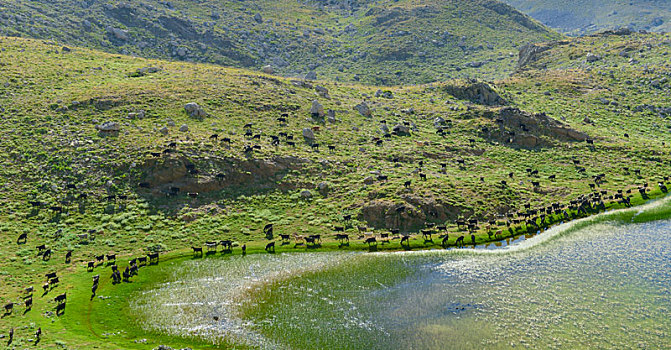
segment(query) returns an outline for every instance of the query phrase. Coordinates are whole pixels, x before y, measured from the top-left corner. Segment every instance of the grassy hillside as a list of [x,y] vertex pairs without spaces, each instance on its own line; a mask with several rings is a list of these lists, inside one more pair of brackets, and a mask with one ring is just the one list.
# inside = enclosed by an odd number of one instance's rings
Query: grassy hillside
[[[0,154],[5,164],[0,170],[0,300],[19,303],[22,289],[32,284],[38,290],[47,272],[58,271],[62,282],[46,295],[36,292],[33,310],[25,312],[18,303],[14,312],[0,319],[0,333],[15,327],[14,345],[27,347],[37,326],[46,332],[38,348],[152,348],[166,339],[152,333],[150,343],[135,342],[149,336],[142,333],[117,333],[126,321],[115,313],[92,314],[90,310],[107,305],[123,307],[124,300],[88,300],[90,276],[99,273],[109,283],[109,268],[99,267],[87,275],[85,264],[101,253],[117,253],[120,261],[155,250],[167,256],[213,240],[230,239],[253,250],[261,251],[268,240],[262,229],[268,223],[275,224],[274,241],[281,234],[323,234],[323,249],[339,249],[332,236],[335,226],[343,226],[352,239],[349,249],[366,249],[355,227],[364,225],[377,234],[396,228],[413,234],[411,248],[438,247],[440,242],[425,243],[417,233],[426,223],[446,224],[451,246],[459,235],[471,235],[454,225],[456,219],[478,219],[477,242],[491,240],[498,229],[510,237],[504,214],[561,203],[563,208],[570,201],[597,190],[606,191],[605,202],[618,190],[632,190],[632,203],[643,201],[636,188],[648,183],[651,196],[661,194],[656,184],[670,174],[669,155],[671,105],[668,56],[671,36],[655,34],[598,35],[524,48],[524,64],[515,76],[487,84],[468,80],[390,88],[322,81],[312,83],[212,65],[142,59],[40,41],[3,37],[0,41]],[[54,315],[53,296],[68,291],[68,310],[61,318]],[[105,289],[104,296],[133,289],[133,283]],[[49,260],[39,256],[37,246],[43,244],[54,252]],[[186,114],[185,105],[195,101],[204,113]],[[310,115],[315,100],[324,107],[324,117]],[[277,251],[304,251],[306,246],[278,245]],[[378,249],[400,249],[398,238]],[[314,141],[306,142],[302,135],[306,128],[314,133]],[[525,232],[524,225],[512,225],[514,232]],[[72,262],[64,263],[66,252],[72,251]],[[488,220],[497,221],[489,231],[485,226]],[[23,233],[27,234],[25,243],[16,240]],[[596,186],[594,176],[605,174]],[[272,136],[279,136],[279,144],[274,145]],[[245,146],[258,146],[247,153]]]
[[395,85],[411,83],[424,83],[458,77],[502,78],[514,70],[516,47],[529,43],[560,38],[557,34],[510,7],[494,0],[459,1],[413,0],[387,1],[283,1],[273,0],[251,1],[165,1],[149,0],[140,2],[59,0],[55,1],[11,1],[0,3],[0,35],[39,38],[116,53],[166,59],[213,63],[259,70],[268,64],[278,75],[300,77],[314,71],[319,79],[351,81],[380,85]]
[[644,30],[661,32],[671,30],[671,2],[664,0],[644,0],[640,1],[618,0],[566,0],[562,1],[548,0],[506,0],[504,1],[548,26],[570,35],[583,35],[614,28],[627,27],[637,31]]

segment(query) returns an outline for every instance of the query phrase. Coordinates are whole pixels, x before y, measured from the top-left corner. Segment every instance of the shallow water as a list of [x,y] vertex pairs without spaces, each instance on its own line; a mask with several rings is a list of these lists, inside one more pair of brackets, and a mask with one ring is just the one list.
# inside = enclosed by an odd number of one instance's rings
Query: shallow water
[[625,225],[612,222],[600,222],[580,228],[575,224],[564,225],[505,249],[383,254],[343,253],[263,255],[192,261],[173,267],[171,280],[139,295],[131,302],[144,316],[146,327],[159,329],[173,334],[196,335],[214,343],[225,337],[260,348],[322,349],[466,349],[527,347],[532,348],[671,348],[671,220]]

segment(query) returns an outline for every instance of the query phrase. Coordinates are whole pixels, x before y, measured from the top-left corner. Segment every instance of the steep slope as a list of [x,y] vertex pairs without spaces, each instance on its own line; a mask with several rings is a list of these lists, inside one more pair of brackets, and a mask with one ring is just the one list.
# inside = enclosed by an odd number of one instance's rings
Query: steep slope
[[664,31],[671,31],[671,2],[664,0],[642,0],[638,1],[620,0],[574,0],[566,1],[544,0],[503,0],[507,3],[528,14],[543,23],[564,33],[571,35],[581,35],[593,33],[604,30],[622,27],[627,27],[633,30]]
[[148,0],[140,2],[58,0],[54,1],[11,1],[0,2],[0,35],[20,36],[56,40],[66,44],[93,48],[115,53],[209,63],[258,69],[269,64],[278,75],[302,77],[316,71],[317,77],[386,85],[427,82],[457,77],[501,78],[512,71],[516,47],[527,43],[558,39],[558,35],[507,5],[493,0],[466,1],[462,0],[338,1],[312,1],[308,2],[271,0],[249,1],[166,1]]

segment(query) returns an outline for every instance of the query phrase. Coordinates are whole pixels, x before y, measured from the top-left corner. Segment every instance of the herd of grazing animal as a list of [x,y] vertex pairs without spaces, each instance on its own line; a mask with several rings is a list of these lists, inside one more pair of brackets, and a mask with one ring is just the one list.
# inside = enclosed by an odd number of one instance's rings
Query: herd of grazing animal
[[[491,237],[498,240],[524,232],[540,230],[556,222],[569,220],[606,210],[608,201],[630,206],[632,189],[626,189],[610,192],[598,189],[605,179],[605,174],[594,175],[588,185],[592,192],[563,204],[559,203],[533,208],[528,204],[520,211],[497,215],[484,224],[475,218],[458,218],[453,223],[458,233],[450,238],[447,226],[438,226],[428,221],[420,232],[425,245],[434,244],[433,236],[438,234],[442,248],[472,246],[477,244],[475,232],[482,229]],[[158,253],[151,253],[129,261],[125,269],[118,268],[116,254],[101,254],[86,262],[86,269],[91,272],[103,265],[109,266],[112,271],[110,278],[113,284],[128,282],[138,274],[140,267],[158,263]],[[262,230],[269,240],[264,249],[269,253],[275,253],[277,243],[281,246],[288,244],[293,236],[295,247],[320,248],[322,241],[321,235],[279,234],[280,241],[273,240],[274,224],[268,224]],[[387,232],[374,234],[366,227],[357,227],[361,243],[374,250],[378,244],[387,244],[400,238],[400,248],[410,249],[412,234],[401,233],[399,229],[391,229]],[[83,203],[90,199],[89,194],[78,190],[76,185],[68,184],[65,189],[74,200],[57,202],[54,206],[35,200],[28,201],[33,210],[48,208],[55,217],[69,210],[66,205],[76,202]],[[191,246],[195,257],[217,253],[219,246],[224,253],[232,253],[235,244],[232,240],[206,241],[205,247]],[[333,239],[342,247],[350,244],[350,230],[354,228],[351,213],[342,216],[342,224],[334,227]],[[291,147],[297,146],[292,134],[281,132],[277,135],[269,135],[271,146],[278,147],[283,143]],[[60,284],[59,277],[54,273],[49,273],[42,287],[45,296]],[[170,186],[166,192],[168,198],[182,194],[191,199],[199,198],[199,192],[186,192],[175,186]],[[244,138],[253,142],[260,141],[263,135],[258,131],[254,132],[252,123],[244,126]],[[54,297],[56,315],[62,315],[65,311],[67,300],[66,292]],[[526,172],[531,184],[535,190],[541,186],[538,169],[527,168]],[[38,255],[47,262],[55,252],[45,244],[35,246]],[[33,287],[28,287],[22,300],[26,313],[33,308]],[[150,152],[151,156],[157,158],[177,152],[177,142],[170,142],[162,152]],[[430,176],[424,167],[424,161],[419,161],[416,172],[421,182],[427,181]],[[230,146],[232,140],[212,133],[208,141]],[[114,194],[103,197],[109,202],[125,201],[129,196],[122,194]],[[396,133],[372,138],[372,143],[379,147]],[[91,300],[95,297],[100,281],[100,275],[95,275],[91,288]],[[261,149],[261,144],[244,145],[244,153],[250,154]],[[20,245],[27,244],[30,238],[29,233],[21,233],[15,242]],[[586,168],[582,167],[579,159],[572,158],[577,173],[586,174]],[[198,176],[201,172],[192,164],[186,164],[188,174]],[[636,190],[645,199],[650,188],[647,183]],[[17,302],[9,302],[4,305],[5,314],[11,314]],[[312,141],[307,145],[313,152],[319,152],[320,143]],[[668,192],[666,176],[657,186],[664,193]],[[68,250],[65,255],[65,263],[70,264],[73,258],[73,250]],[[389,175],[377,174],[377,181],[386,183],[390,180]],[[463,159],[454,159],[460,169],[466,168],[468,163]],[[413,184],[413,179],[405,179],[402,185],[409,190]],[[153,186],[148,182],[139,182],[138,188],[149,189]],[[277,119],[283,127],[287,125],[288,114]],[[227,175],[219,172],[215,177],[219,181],[226,181]],[[446,173],[448,163],[440,163],[440,173]],[[336,151],[336,145],[326,145],[330,154]],[[553,182],[557,180],[557,174],[550,174],[547,179]],[[94,231],[77,236],[81,239],[87,239]],[[634,174],[640,177],[641,169],[631,169]],[[242,244],[241,253],[246,254],[247,245]],[[396,209],[399,215],[406,208],[402,206]],[[318,126],[311,130],[316,133],[322,132]],[[510,171],[508,178],[513,179],[516,175]],[[508,182],[500,180],[501,186],[506,187]],[[446,135],[445,130],[440,128],[439,135]],[[594,140],[587,140],[588,145],[594,145]],[[630,169],[625,167],[624,173],[629,175]],[[471,145],[476,142],[472,138]]]

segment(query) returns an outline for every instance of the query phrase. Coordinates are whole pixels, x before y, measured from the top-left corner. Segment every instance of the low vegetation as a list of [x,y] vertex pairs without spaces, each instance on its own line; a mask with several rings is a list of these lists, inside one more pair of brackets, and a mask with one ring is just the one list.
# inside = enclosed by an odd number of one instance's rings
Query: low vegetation
[[[189,342],[150,333],[153,343],[143,343],[140,330],[116,335],[95,333],[105,324],[122,327],[124,300],[90,298],[91,276],[100,273],[102,296],[129,293],[134,283],[111,286],[109,267],[100,266],[87,273],[87,264],[98,256],[115,253],[122,271],[130,259],[159,251],[162,263],[192,255],[191,246],[206,248],[205,242],[232,241],[234,255],[246,244],[249,253],[264,253],[268,242],[276,242],[275,251],[442,248],[441,243],[454,248],[461,235],[465,244],[491,242],[530,232],[557,222],[611,208],[633,205],[664,194],[668,185],[671,105],[668,54],[671,39],[668,34],[611,33],[524,48],[525,62],[513,76],[490,83],[465,79],[424,85],[376,87],[329,81],[292,80],[255,72],[203,64],[161,61],[123,56],[35,40],[0,37],[0,152],[5,166],[0,169],[1,286],[0,300],[17,305],[0,322],[1,333],[15,329],[13,344],[19,348],[34,342],[38,326],[44,331],[38,346],[46,348],[151,348],[164,341],[179,345]],[[67,293],[66,312],[58,318],[54,296]],[[23,310],[24,288],[34,286],[32,310]],[[41,287],[50,272],[57,272],[60,282],[51,284],[43,296]],[[107,303],[120,308],[119,314],[89,312]],[[129,280],[150,282],[154,277],[143,269]],[[321,234],[321,247],[295,238]],[[335,240],[335,234],[348,234],[349,246]],[[432,241],[426,241],[420,230],[432,229]],[[290,244],[282,245],[282,235],[288,235]],[[409,233],[409,239],[401,246],[400,239]]]

